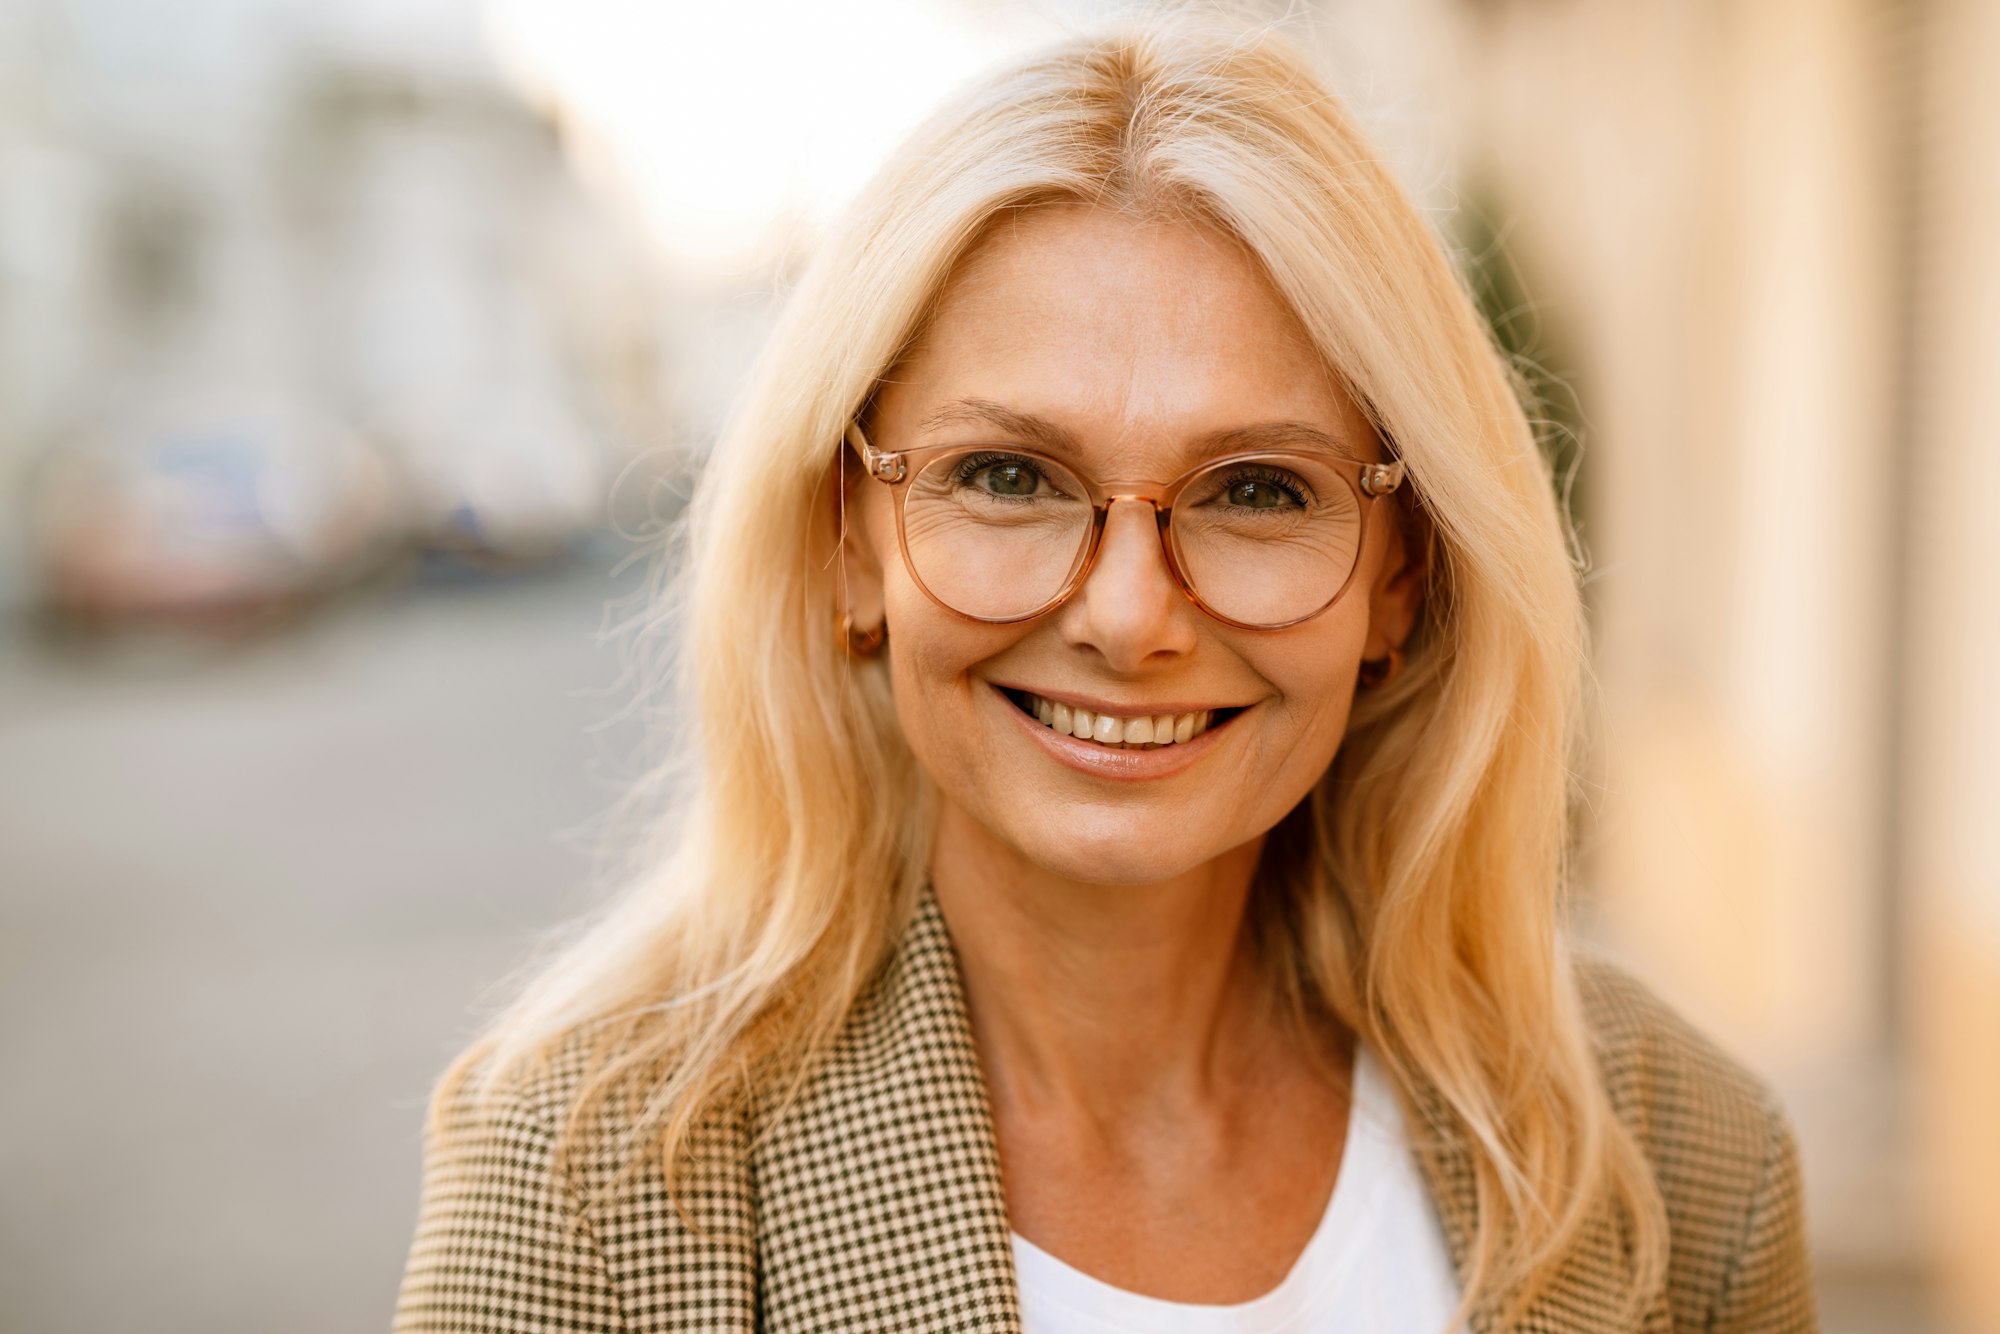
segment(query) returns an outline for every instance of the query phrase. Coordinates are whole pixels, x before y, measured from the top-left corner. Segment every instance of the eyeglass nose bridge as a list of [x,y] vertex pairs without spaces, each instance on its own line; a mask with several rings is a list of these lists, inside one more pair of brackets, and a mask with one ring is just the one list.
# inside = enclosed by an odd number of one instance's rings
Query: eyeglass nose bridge
[[1099,490],[1102,499],[1096,506],[1100,528],[1108,516],[1111,506],[1121,501],[1129,501],[1151,505],[1163,523],[1172,509],[1172,503],[1167,494],[1169,488],[1166,484],[1142,483],[1101,484]]
[[1112,506],[1122,501],[1147,504],[1154,510],[1157,523],[1164,529],[1172,512],[1172,505],[1166,494],[1168,488],[1163,484],[1143,483],[1120,483],[1100,487],[1101,500],[1094,506],[1096,527],[1101,532],[1107,522]]
[[1099,484],[1087,549],[1082,560],[1065,588],[1040,614],[1045,614],[1069,602],[1083,587],[1099,562],[1112,506],[1121,501],[1149,504],[1154,511],[1155,531],[1169,576],[1183,597],[1199,609],[1207,609],[1193,588],[1174,551],[1169,535],[1172,507],[1167,497],[1168,484],[1136,482]]

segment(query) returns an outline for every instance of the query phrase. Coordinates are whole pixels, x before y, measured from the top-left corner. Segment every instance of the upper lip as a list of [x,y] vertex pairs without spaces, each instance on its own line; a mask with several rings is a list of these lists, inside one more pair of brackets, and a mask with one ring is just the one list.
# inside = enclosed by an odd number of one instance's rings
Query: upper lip
[[1122,702],[1085,695],[996,681],[994,685],[998,688],[1036,696],[1074,708],[1082,708],[1092,713],[1131,718],[1145,716],[1174,715],[1242,707],[1214,702],[1164,701]]

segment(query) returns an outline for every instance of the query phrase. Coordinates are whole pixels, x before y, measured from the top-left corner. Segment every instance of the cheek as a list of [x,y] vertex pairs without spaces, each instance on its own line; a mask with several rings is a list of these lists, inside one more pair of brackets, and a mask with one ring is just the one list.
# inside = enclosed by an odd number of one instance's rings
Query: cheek
[[1275,744],[1296,747],[1298,760],[1321,769],[1330,762],[1345,731],[1368,627],[1365,606],[1358,615],[1344,605],[1331,612],[1324,623],[1308,626],[1306,634],[1275,639],[1261,646],[1251,660],[1275,689],[1284,725],[1272,739]]
[[948,743],[965,734],[975,702],[969,669],[995,655],[1020,636],[1019,627],[983,626],[954,616],[935,605],[906,578],[891,578],[886,593],[891,680],[898,714],[911,747],[928,766],[964,753],[965,747]]

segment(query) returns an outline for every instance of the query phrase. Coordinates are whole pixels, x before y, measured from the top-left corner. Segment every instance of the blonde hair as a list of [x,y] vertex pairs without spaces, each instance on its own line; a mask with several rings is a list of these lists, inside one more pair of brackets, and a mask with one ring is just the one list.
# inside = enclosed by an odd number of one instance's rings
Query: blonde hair
[[441,1096],[495,1079],[587,1033],[591,1072],[569,1125],[619,1087],[641,1091],[648,1149],[671,1176],[699,1119],[754,1087],[796,1089],[915,910],[928,858],[930,791],[896,724],[884,666],[850,661],[833,637],[834,473],[845,430],[908,346],[954,266],[1001,213],[1061,200],[1190,216],[1232,233],[1260,260],[1342,381],[1406,461],[1432,537],[1431,588],[1401,676],[1359,697],[1338,756],[1310,795],[1274,832],[1249,911],[1267,960],[1296,1015],[1331,1014],[1377,1050],[1401,1087],[1428,1081],[1474,1146],[1479,1223],[1466,1278],[1466,1304],[1497,1293],[1516,1314],[1544,1287],[1598,1209],[1623,1214],[1635,1304],[1664,1274],[1667,1224],[1649,1169],[1601,1089],[1560,929],[1570,770],[1584,669],[1584,624],[1565,528],[1510,370],[1437,238],[1306,63],[1267,33],[1230,36],[1171,20],[1070,43],[994,76],[933,116],[879,173],[793,294],[739,413],[709,460],[689,517],[679,582],[656,605],[684,636],[676,681],[692,729],[680,818],[649,870],[535,979],[448,1073]]

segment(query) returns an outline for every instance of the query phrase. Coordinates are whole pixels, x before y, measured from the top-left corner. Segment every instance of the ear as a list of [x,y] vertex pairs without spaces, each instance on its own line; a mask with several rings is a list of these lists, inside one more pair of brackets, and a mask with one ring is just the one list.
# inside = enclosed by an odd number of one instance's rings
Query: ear
[[885,590],[874,525],[880,522],[873,503],[882,487],[872,485],[859,455],[843,440],[832,489],[835,500],[838,538],[835,618],[845,611],[857,631],[882,626],[885,619]]
[[1430,519],[1419,504],[1399,498],[1399,502],[1389,509],[1388,538],[1382,564],[1369,589],[1369,626],[1362,657],[1368,661],[1385,657],[1392,648],[1400,649],[1413,631],[1421,612],[1428,581],[1433,532]]

